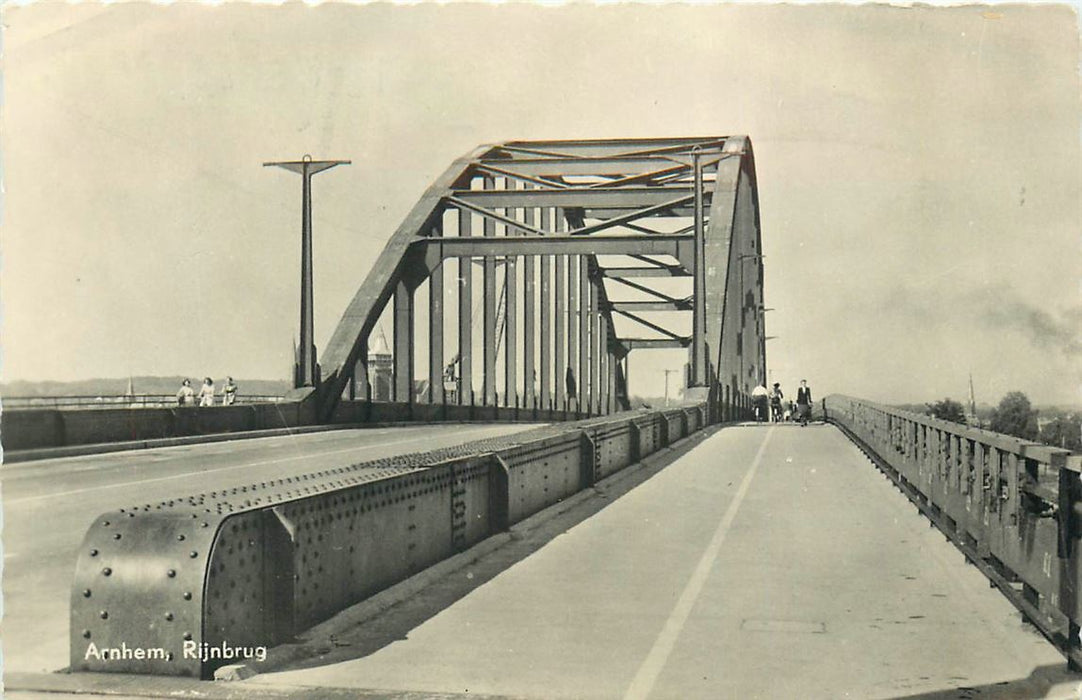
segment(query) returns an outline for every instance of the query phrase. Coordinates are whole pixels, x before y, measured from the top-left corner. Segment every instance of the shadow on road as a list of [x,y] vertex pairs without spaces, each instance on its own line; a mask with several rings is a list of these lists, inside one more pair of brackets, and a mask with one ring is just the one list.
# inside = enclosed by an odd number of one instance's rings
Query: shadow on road
[[1082,682],[1082,673],[1070,671],[1065,660],[1063,664],[1049,665],[1037,667],[1025,678],[976,686],[959,685],[952,688],[925,692],[911,695],[898,696],[893,700],[1035,700],[1042,698],[1065,700],[1079,698],[1079,689]]

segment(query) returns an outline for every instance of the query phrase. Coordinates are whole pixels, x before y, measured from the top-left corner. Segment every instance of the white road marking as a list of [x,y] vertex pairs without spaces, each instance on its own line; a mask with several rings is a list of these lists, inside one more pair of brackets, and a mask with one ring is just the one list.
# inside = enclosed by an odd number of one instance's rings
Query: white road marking
[[[5,501],[5,508],[50,499],[108,489],[114,489],[147,484],[157,482],[180,479],[266,465],[356,451],[366,449],[418,442],[417,436],[407,439],[345,448],[303,455],[295,455],[276,459],[253,462],[210,470],[191,472],[169,476],[102,485]],[[479,428],[455,433],[453,437],[492,430],[491,428]]]
[[662,630],[646,658],[641,665],[624,696],[624,700],[638,700],[647,698],[651,692],[672,651],[686,621],[701,591],[712,568],[729,529],[757,471],[770,438],[776,428],[772,426],[768,430],[751,466],[743,479],[689,580]]

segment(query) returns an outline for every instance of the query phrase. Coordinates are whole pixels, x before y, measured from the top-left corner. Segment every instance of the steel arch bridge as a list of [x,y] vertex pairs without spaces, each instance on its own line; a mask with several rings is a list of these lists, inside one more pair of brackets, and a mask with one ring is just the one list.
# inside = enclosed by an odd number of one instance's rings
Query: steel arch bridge
[[[628,356],[632,351],[655,348],[687,348],[686,384],[691,397],[709,400],[712,420],[731,418],[747,408],[752,387],[766,381],[762,251],[754,159],[749,137],[721,137],[567,141],[518,141],[483,146],[453,163],[426,191],[396,231],[346,309],[324,353],[319,385],[299,388],[295,395],[315,409],[318,420],[329,420],[342,398],[372,400],[375,364],[387,364],[392,402],[529,408],[580,415],[602,414],[629,408]],[[391,326],[390,357],[371,357],[370,340],[384,334],[384,325]]]

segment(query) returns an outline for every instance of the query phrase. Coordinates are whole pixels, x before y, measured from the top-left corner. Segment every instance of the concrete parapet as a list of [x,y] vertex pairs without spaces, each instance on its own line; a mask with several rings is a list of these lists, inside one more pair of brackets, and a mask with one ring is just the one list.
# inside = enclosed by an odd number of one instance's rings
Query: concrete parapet
[[275,403],[208,407],[75,409],[67,410],[5,410],[0,419],[0,436],[7,451],[138,441],[150,441],[158,439],[297,427],[312,423],[299,403]]
[[[270,431],[316,425],[314,407],[306,402],[284,402],[208,407],[8,410],[2,413],[0,432],[5,450],[11,452],[90,445],[114,444],[259,431]],[[332,417],[332,423],[338,425],[359,425],[369,423],[448,422],[558,422],[576,418],[575,414],[558,411],[467,405],[341,401]]]
[[823,400],[823,411],[830,421],[839,426],[945,535],[1077,666],[1082,666],[1082,647],[1078,632],[1082,618],[1082,552],[1078,542],[1082,536],[1082,460],[1064,450],[844,396],[832,395]]

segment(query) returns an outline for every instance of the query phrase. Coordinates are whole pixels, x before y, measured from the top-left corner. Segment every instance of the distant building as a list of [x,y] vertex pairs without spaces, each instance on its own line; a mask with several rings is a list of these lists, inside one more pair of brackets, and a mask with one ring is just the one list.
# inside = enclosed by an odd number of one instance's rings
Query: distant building
[[368,358],[368,379],[371,390],[371,401],[391,401],[393,389],[393,356],[382,331],[377,338],[375,344],[369,347]]

